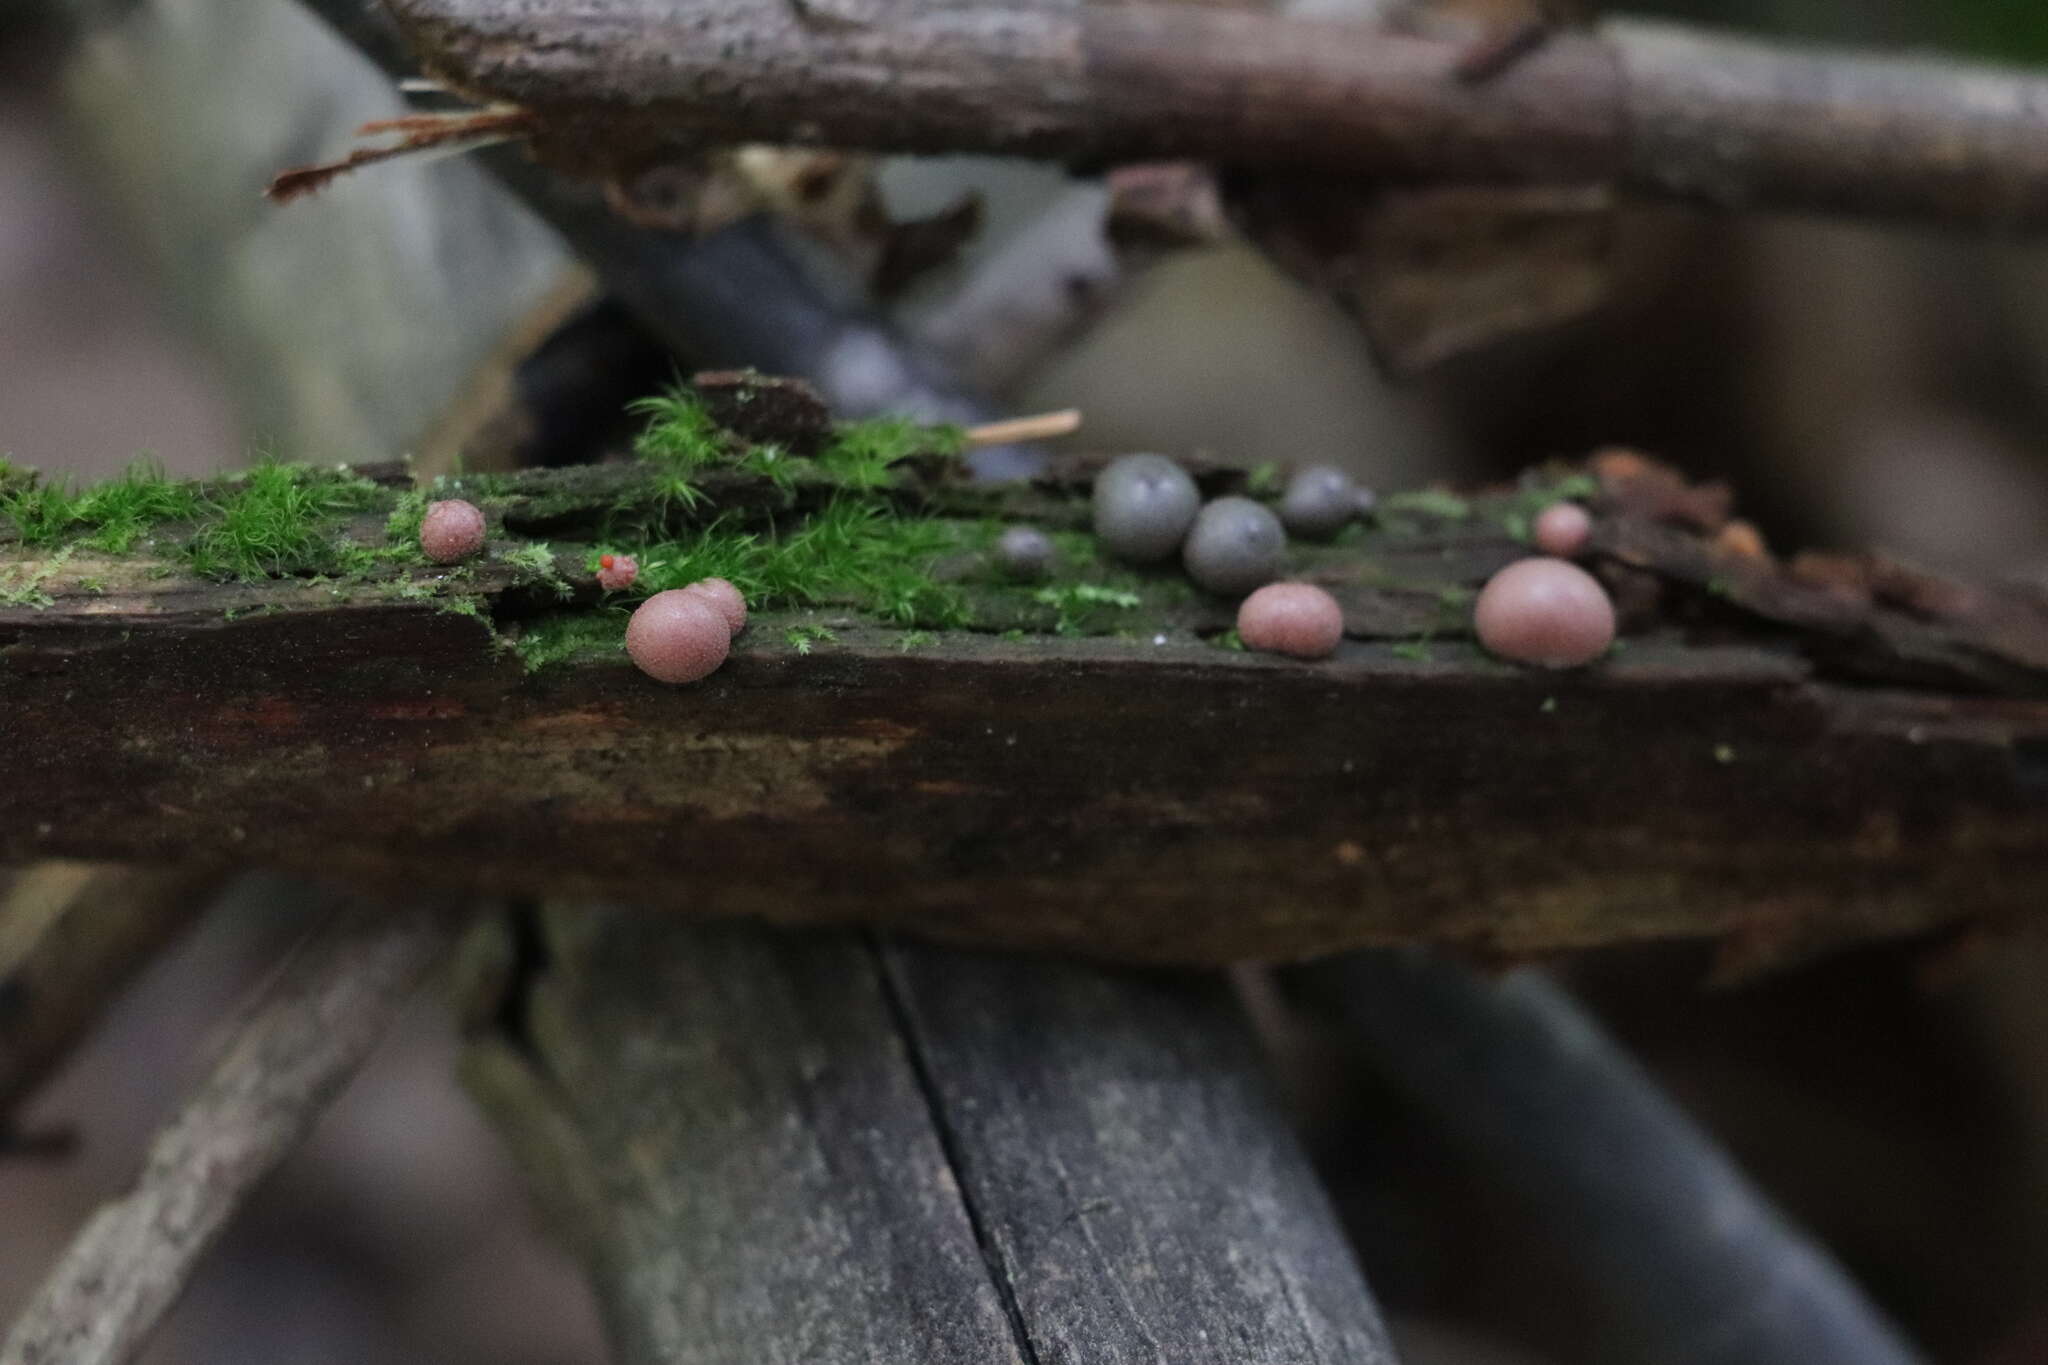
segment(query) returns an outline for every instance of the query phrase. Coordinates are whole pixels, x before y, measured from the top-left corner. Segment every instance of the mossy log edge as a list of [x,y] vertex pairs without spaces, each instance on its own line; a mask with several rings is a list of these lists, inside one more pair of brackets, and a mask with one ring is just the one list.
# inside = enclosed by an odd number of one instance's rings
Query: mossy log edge
[[1771,651],[1641,641],[1606,663],[1573,676],[1509,669],[1454,641],[1418,660],[1377,642],[1348,642],[1335,660],[1306,666],[1185,642],[941,635],[909,651],[900,632],[850,625],[804,654],[773,618],[756,620],[719,674],[689,689],[656,686],[620,657],[590,657],[531,674],[492,641],[484,621],[405,601],[308,604],[252,616],[13,610],[0,627],[0,722],[11,781],[0,787],[0,861],[56,856],[272,863],[375,883],[628,900],[677,910],[798,921],[881,921],[941,939],[1186,963],[1303,957],[1363,944],[1440,940],[1513,954],[1674,935],[1724,935],[1747,960],[1765,964],[1833,943],[2024,915],[2048,905],[2048,703],[1817,683],[1802,660]]

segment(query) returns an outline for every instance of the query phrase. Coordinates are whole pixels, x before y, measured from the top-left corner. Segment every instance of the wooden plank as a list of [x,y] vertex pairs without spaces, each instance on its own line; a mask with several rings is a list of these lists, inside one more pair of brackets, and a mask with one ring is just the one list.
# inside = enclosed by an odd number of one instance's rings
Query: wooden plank
[[1374,1365],[1390,1360],[1371,1300],[1283,1120],[1257,1081],[1257,1059],[1218,984],[1132,980],[1052,964],[995,964],[914,947],[892,950],[889,969],[862,935],[695,924],[623,910],[559,908],[540,915],[523,952],[483,946],[480,957],[526,964],[485,1007],[466,1071],[576,1250],[590,1265],[622,1365],[866,1365],[1070,1365],[1163,1360]]
[[1212,976],[1113,971],[898,944],[884,955],[959,1181],[1038,1363],[1064,1365],[1170,1361],[1178,1365],[1381,1364],[1394,1358],[1367,1285],[1262,1071],[1262,1061],[1225,982]]
[[471,1085],[513,1136],[530,1182],[559,1214],[591,1266],[621,1365],[776,1365],[919,1361],[939,1365],[1023,1365],[864,941],[852,934],[774,935],[749,926],[690,925],[646,915],[560,911],[545,917],[546,970],[520,986],[522,1033],[480,1041],[467,1067]]

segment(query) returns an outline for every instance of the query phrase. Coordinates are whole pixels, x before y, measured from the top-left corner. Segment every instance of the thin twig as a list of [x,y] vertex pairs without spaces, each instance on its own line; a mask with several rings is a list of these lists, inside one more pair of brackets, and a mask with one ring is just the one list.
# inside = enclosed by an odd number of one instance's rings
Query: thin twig
[[345,908],[304,943],[234,1031],[218,1064],[152,1144],[138,1182],[126,1196],[102,1208],[82,1229],[0,1346],[0,1365],[118,1365],[132,1358],[188,1280],[195,1265],[250,1194],[295,1146],[380,1040],[418,982],[451,940],[458,918],[441,908],[388,909],[358,904]]
[[966,429],[966,444],[971,448],[1046,440],[1066,436],[1078,430],[1082,423],[1082,415],[1079,409],[1066,409],[1057,411],[984,424]]

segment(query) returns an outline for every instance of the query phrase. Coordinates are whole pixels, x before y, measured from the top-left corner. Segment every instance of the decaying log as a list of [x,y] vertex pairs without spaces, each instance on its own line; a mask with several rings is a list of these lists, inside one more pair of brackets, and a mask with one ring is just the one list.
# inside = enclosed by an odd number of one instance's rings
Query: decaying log
[[856,933],[785,934],[747,925],[696,925],[628,910],[565,906],[537,917],[527,965],[470,1050],[465,1070],[576,1252],[589,1263],[622,1365],[890,1361],[951,1365],[1160,1360],[1206,1365],[1255,1360],[1384,1365],[1392,1360],[1375,1308],[1222,983],[876,944]]
[[[0,858],[206,856],[316,868],[377,883],[622,898],[696,911],[830,922],[879,919],[938,937],[1180,963],[1291,957],[1369,943],[1451,941],[1509,953],[1675,935],[1720,935],[1758,965],[1838,942],[2038,912],[2048,901],[2048,603],[2025,587],[1952,583],[1878,560],[1778,562],[1709,537],[1727,502],[1632,458],[1605,461],[1595,545],[1633,623],[1626,648],[1594,667],[1562,675],[1490,661],[1467,638],[1471,588],[1525,550],[1509,531],[1532,496],[1385,498],[1377,527],[1335,547],[1298,550],[1295,568],[1341,598],[1351,638],[1329,662],[1298,664],[1218,648],[1232,611],[1162,571],[1090,638],[1055,635],[1056,608],[964,578],[979,630],[911,634],[831,608],[758,615],[719,674],[689,689],[657,687],[601,642],[530,674],[502,644],[593,608],[579,538],[654,488],[638,465],[544,471],[468,486],[507,533],[482,565],[371,582],[203,583],[166,564],[0,552],[0,579],[23,605],[0,609],[0,730],[16,779],[0,789]],[[1086,516],[1077,464],[1035,485],[991,491],[903,476],[895,496],[939,510],[1067,525]],[[714,470],[702,483],[717,510],[773,507],[772,490]],[[533,567],[530,534],[557,537],[550,574]]]
[[513,0],[390,0],[423,62],[462,90],[529,109],[544,127],[536,145],[551,161],[592,173],[627,175],[680,149],[752,141],[926,152],[982,151],[1097,164],[1191,157],[1260,171],[1298,169],[1454,184],[1496,180],[1605,185],[1719,205],[1892,215],[2006,230],[2048,226],[2048,80],[1953,63],[1784,49],[1667,26],[1615,22],[1594,33],[1560,36],[1485,82],[1460,78],[1470,44],[1246,9],[1185,5],[833,3],[733,0],[683,6],[664,0],[539,8]]
[[0,1343],[0,1365],[120,1365],[133,1358],[228,1220],[303,1136],[372,1050],[423,975],[450,941],[457,919],[445,910],[354,904],[314,932],[236,1027],[218,1063],[153,1142],[135,1187],[94,1214]]

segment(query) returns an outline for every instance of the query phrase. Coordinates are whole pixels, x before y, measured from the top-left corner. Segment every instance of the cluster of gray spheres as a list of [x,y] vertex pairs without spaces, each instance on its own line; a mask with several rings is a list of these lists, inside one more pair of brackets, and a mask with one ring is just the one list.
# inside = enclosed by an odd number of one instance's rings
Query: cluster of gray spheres
[[1276,579],[1283,571],[1288,532],[1310,539],[1328,539],[1371,504],[1369,499],[1343,471],[1321,465],[1300,471],[1289,482],[1278,513],[1247,497],[1222,497],[1204,506],[1193,478],[1173,460],[1158,454],[1131,454],[1112,460],[1096,479],[1093,491],[1093,526],[1104,552],[1133,564],[1159,563],[1178,553],[1190,578],[1210,593],[1240,596]]

